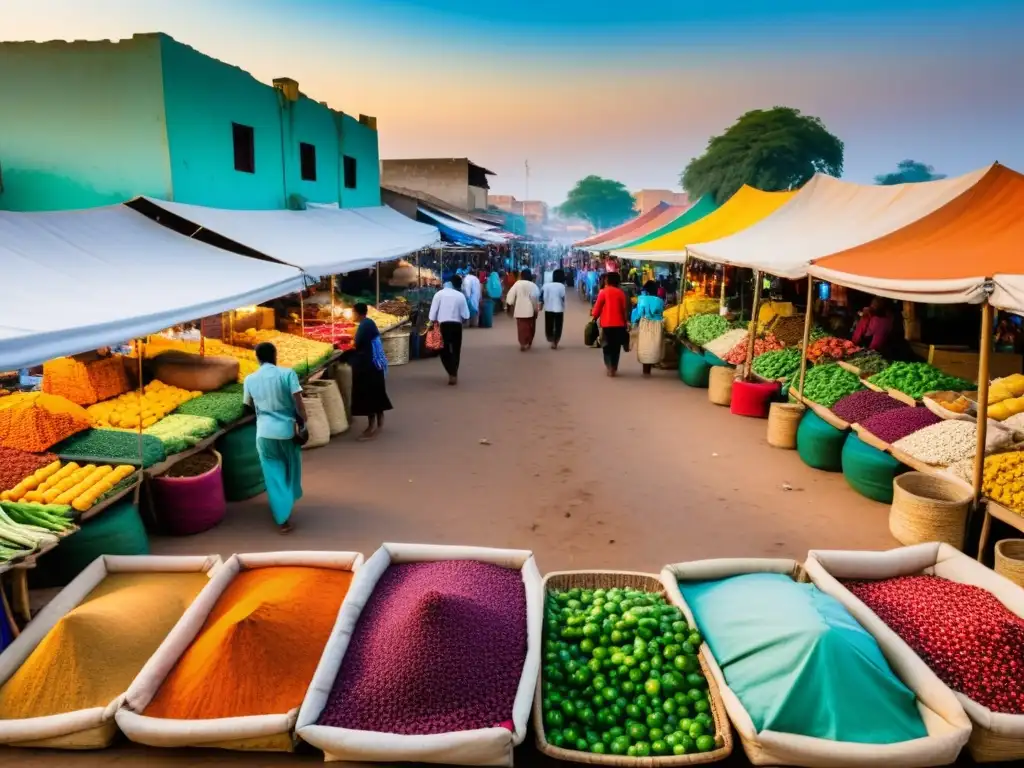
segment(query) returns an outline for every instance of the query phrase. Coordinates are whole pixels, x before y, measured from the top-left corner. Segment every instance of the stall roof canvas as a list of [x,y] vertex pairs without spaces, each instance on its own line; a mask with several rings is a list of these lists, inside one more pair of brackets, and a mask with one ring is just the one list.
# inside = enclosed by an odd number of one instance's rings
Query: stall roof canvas
[[633,231],[659,216],[671,206],[667,203],[661,202],[645,213],[613,228],[606,230],[586,239],[574,243],[574,247],[585,248],[596,245],[610,240],[614,240],[628,233]]

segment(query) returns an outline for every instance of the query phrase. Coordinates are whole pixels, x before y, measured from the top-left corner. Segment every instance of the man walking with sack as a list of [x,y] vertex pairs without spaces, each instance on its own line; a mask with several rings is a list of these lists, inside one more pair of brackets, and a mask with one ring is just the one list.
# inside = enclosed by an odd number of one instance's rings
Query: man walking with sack
[[463,334],[463,323],[470,319],[470,311],[466,297],[462,291],[462,277],[456,274],[443,288],[434,295],[429,312],[429,322],[438,324],[442,340],[440,355],[443,366],[449,377],[448,386],[456,386],[461,358],[461,350]]

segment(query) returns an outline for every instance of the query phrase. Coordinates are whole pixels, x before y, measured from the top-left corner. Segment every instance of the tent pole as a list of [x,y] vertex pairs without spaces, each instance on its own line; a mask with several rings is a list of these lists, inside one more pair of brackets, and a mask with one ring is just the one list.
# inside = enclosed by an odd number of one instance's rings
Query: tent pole
[[799,381],[798,394],[802,401],[807,365],[807,354],[810,341],[810,335],[812,326],[813,308],[813,277],[808,275],[808,295],[803,334],[800,372]]
[[[990,354],[992,345],[993,308],[987,299],[982,308],[982,313],[979,354],[977,433],[977,442],[973,476],[973,511],[976,515],[980,508],[983,485],[988,412]],[[991,519],[986,508],[978,549],[977,559],[982,562],[991,526]]]
[[726,267],[723,263],[722,268],[722,280],[720,290],[720,312],[725,309],[726,305]]
[[332,347],[336,342],[336,304],[335,281],[335,277],[333,274],[330,279],[331,305],[331,333]]
[[763,277],[760,271],[755,270],[754,273],[755,282],[752,309],[752,316],[748,338],[748,342],[747,353],[743,376],[744,380],[748,380],[750,376],[757,332],[760,307]]
[[379,270],[380,266],[380,262],[377,262],[375,270],[376,276],[376,305],[380,305],[380,275]]

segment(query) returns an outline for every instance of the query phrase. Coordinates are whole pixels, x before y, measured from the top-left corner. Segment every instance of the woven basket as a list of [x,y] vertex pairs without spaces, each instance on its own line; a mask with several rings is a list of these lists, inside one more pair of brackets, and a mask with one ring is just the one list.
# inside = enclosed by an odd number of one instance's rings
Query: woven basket
[[931,542],[945,542],[959,549],[963,547],[968,510],[972,497],[970,490],[949,480],[933,475],[915,471],[910,471],[893,479],[894,494],[889,517],[890,532],[901,544],[908,545]]
[[329,443],[331,432],[323,402],[319,394],[314,395],[304,394],[302,398],[306,412],[306,425],[309,435],[309,439],[302,449],[309,449],[321,447]]
[[797,448],[797,431],[806,407],[801,404],[781,403],[772,403],[770,407],[767,432],[767,442],[774,447],[793,450]]
[[[603,755],[565,749],[551,745],[546,739],[543,717],[543,670],[535,690],[532,717],[538,751],[547,756],[561,761],[611,766],[626,766],[630,768],[654,768],[705,764],[723,760],[731,754],[733,746],[732,728],[715,681],[702,655],[699,655],[701,670],[709,685],[708,699],[715,728],[716,749],[710,752],[679,755],[645,757],[641,758],[607,754]],[[576,588],[594,589],[629,588],[659,594],[667,598],[666,590],[657,576],[641,573],[605,571],[550,572],[543,580],[545,598],[548,591]]]
[[995,544],[995,572],[1012,581],[1019,586],[1024,587],[1024,539],[1004,539]]
[[390,366],[396,366],[408,364],[410,355],[410,347],[409,330],[402,331],[393,331],[386,333],[381,336],[385,355]]
[[344,403],[346,416],[349,422],[351,422],[351,404],[353,381],[353,374],[351,366],[346,363],[338,363],[333,366],[329,375],[338,385]]
[[328,421],[331,436],[346,432],[349,428],[349,424],[344,403],[337,383],[332,379],[328,379],[310,382],[304,387],[304,391],[318,393],[321,399]]
[[735,368],[721,366],[715,366],[710,369],[708,396],[710,402],[717,405],[730,406],[732,398],[732,390],[735,377]]
[[157,516],[165,532],[175,536],[193,535],[211,529],[220,523],[226,515],[227,507],[222,474],[222,456],[218,451],[210,449],[210,453],[216,458],[216,465],[200,475],[181,477],[158,476],[151,479],[153,494]]

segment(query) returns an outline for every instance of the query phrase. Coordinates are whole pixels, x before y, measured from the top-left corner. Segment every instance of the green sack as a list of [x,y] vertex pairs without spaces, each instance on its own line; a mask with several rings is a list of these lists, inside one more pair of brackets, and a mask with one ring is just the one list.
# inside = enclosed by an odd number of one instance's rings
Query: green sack
[[217,449],[222,455],[222,474],[226,500],[231,501],[239,501],[255,497],[265,491],[265,485],[256,445],[256,423],[252,422],[229,431],[217,441]]
[[838,472],[842,470],[842,452],[847,433],[832,426],[808,409],[804,414],[799,425],[797,435],[797,452],[806,465],[819,470]]
[[51,556],[41,558],[41,562],[52,568],[51,575],[58,583],[67,584],[100,555],[145,555],[150,553],[148,537],[137,505],[133,503],[131,496],[126,499],[108,508],[97,516],[85,522],[78,531],[62,540]]
[[713,367],[715,366],[724,367],[730,367],[730,364],[725,361],[713,353],[707,350],[704,350],[704,356],[709,365]]
[[916,707],[916,695],[893,673],[875,639],[834,599],[810,584],[799,584],[784,574],[752,573],[713,581],[680,583],[681,591],[729,685],[751,717],[757,732],[770,731],[838,741],[871,744],[893,744],[927,736],[927,732]]
[[690,387],[701,388],[708,388],[709,382],[710,366],[703,354],[694,352],[684,345],[681,349],[679,368],[680,379]]
[[906,467],[890,455],[863,442],[856,433],[851,431],[846,438],[841,455],[842,469],[845,479],[852,488],[865,497],[888,504],[893,501],[893,479],[903,472],[908,471]]

